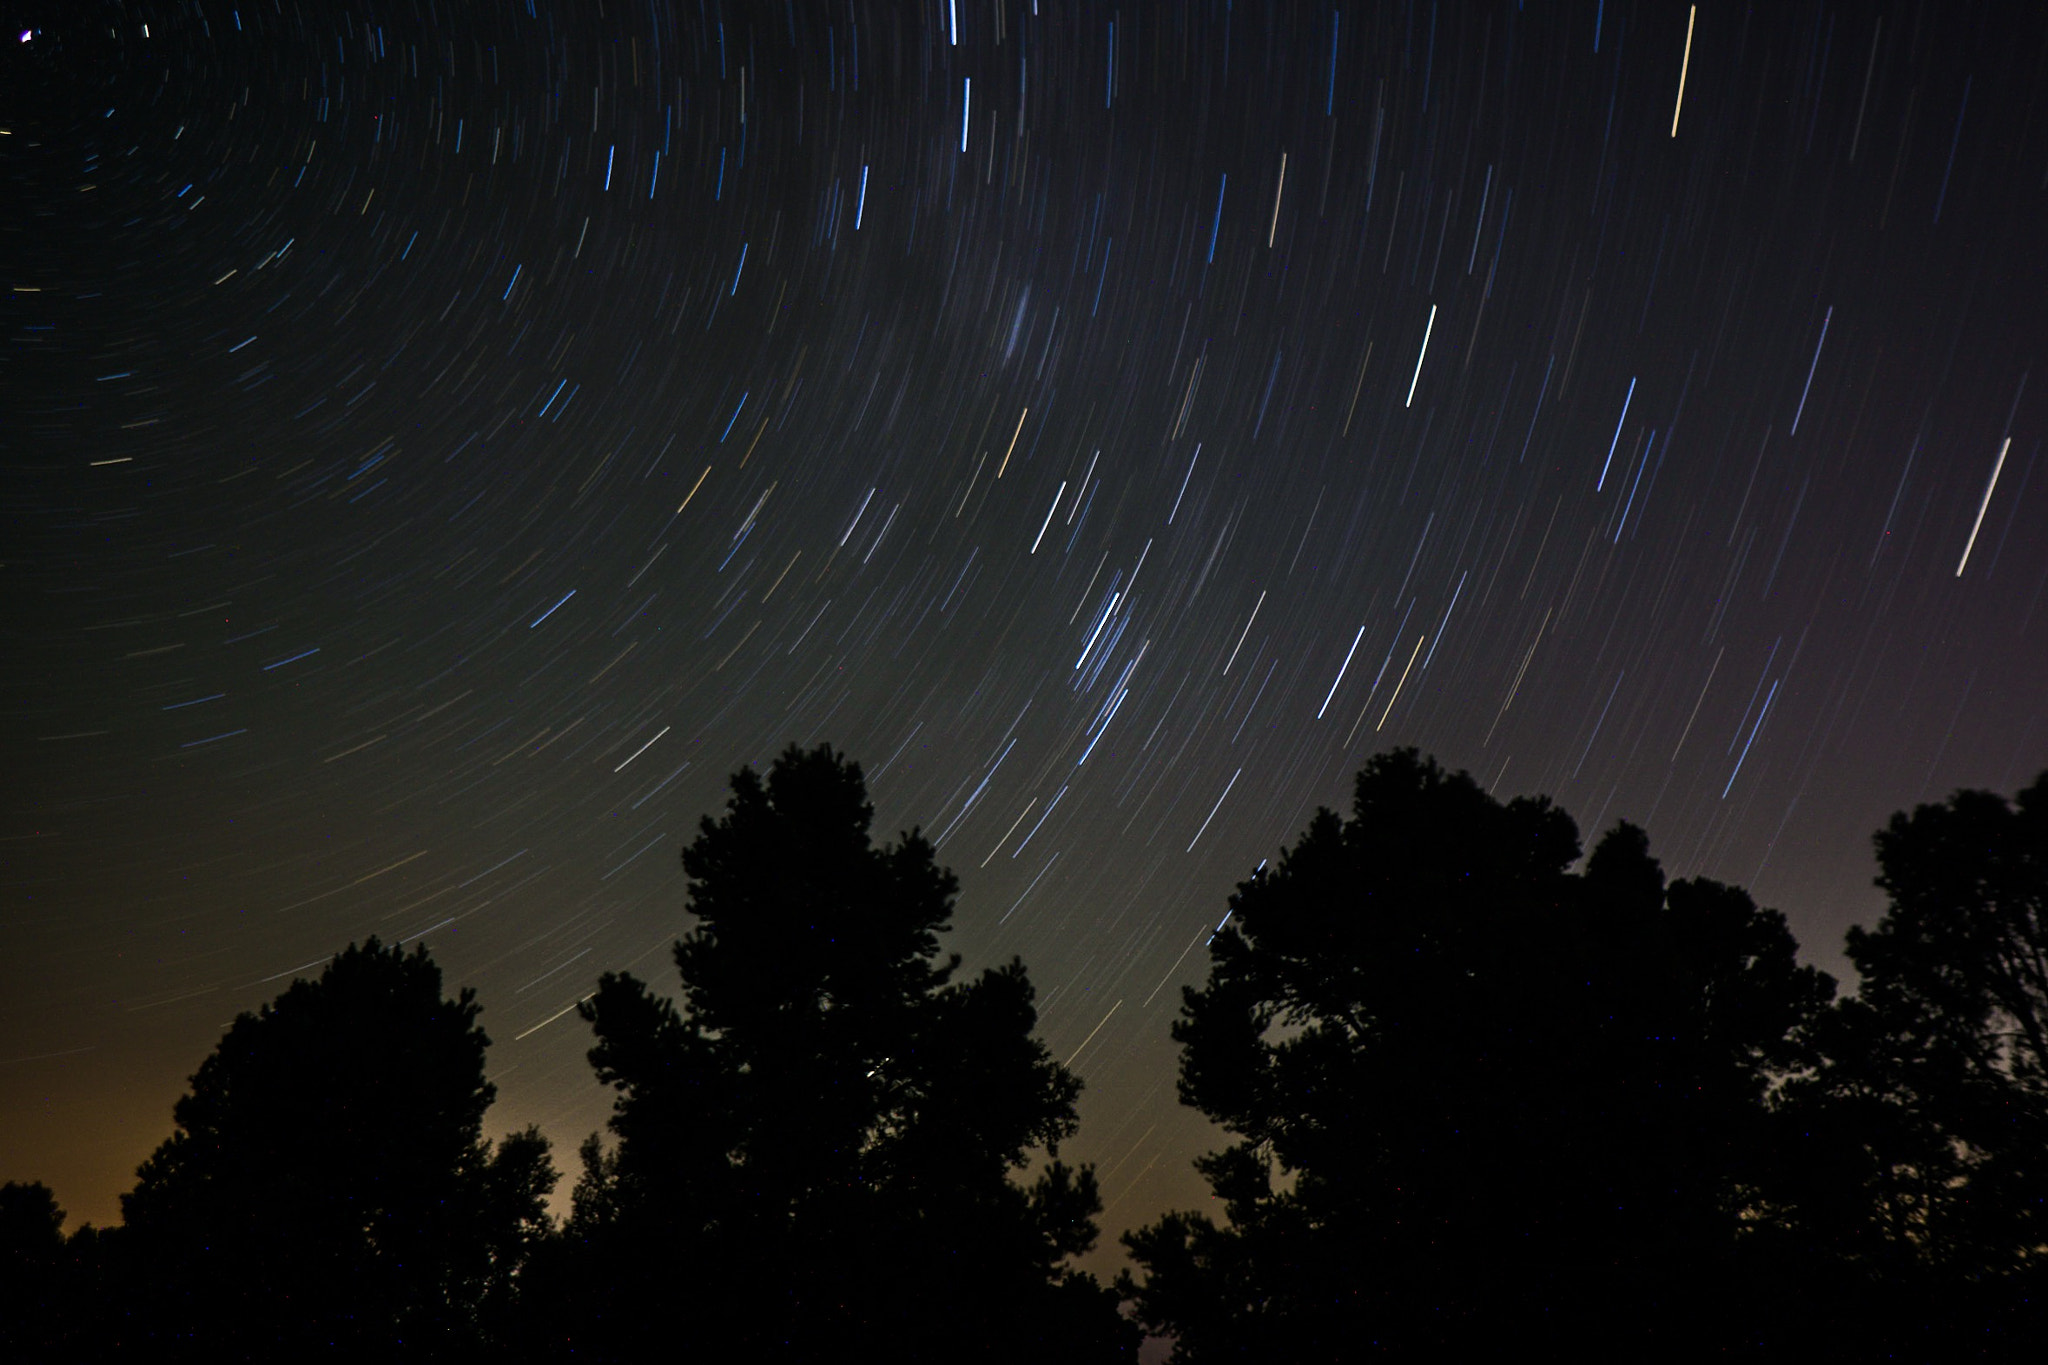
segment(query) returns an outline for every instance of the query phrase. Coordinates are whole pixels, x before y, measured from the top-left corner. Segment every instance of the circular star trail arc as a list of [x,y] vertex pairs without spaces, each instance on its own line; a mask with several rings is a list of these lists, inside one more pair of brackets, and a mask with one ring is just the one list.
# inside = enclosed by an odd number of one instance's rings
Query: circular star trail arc
[[1620,817],[1644,823],[1668,869],[1751,884],[1832,968],[1844,925],[1874,909],[1867,834],[1892,810],[1966,784],[2010,789],[2042,765],[2039,328],[2048,161],[2038,14],[1562,4],[1110,8],[1003,0],[954,6],[252,2],[47,6],[8,47],[5,498],[7,823],[0,1176],[50,1180],[74,1215],[105,1220],[220,1025],[355,938],[422,940],[485,1003],[502,1130],[539,1120],[564,1153],[605,1115],[572,1005],[608,967],[667,981],[666,945],[685,928],[677,855],[735,767],[826,739],[864,762],[884,833],[920,825],[963,879],[954,944],[973,961],[1022,953],[1041,992],[1043,1035],[1088,1078],[1079,1156],[1100,1162],[1111,1233],[1203,1196],[1186,1163],[1210,1138],[1175,1102],[1169,1022],[1235,881],[1290,840],[1377,747],[1419,744],[1497,791],[1551,793],[1593,834]]

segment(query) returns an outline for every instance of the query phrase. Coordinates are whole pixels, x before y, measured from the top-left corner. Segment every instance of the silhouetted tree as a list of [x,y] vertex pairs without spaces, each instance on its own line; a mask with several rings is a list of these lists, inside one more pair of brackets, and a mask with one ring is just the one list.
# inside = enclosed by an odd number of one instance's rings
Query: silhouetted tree
[[555,1182],[545,1139],[532,1129],[493,1147],[481,1137],[482,1118],[495,1093],[482,1072],[487,1045],[472,990],[443,999],[440,972],[423,948],[382,947],[374,938],[335,957],[317,981],[298,980],[273,1003],[236,1018],[175,1107],[177,1130],[141,1167],[137,1187],[122,1198],[126,1226],[113,1253],[133,1302],[113,1334],[127,1354],[149,1359],[262,1360],[398,1354],[421,1360],[465,1357],[478,1348],[486,1306],[506,1295],[527,1247],[546,1227],[543,1201]]
[[1125,1283],[1148,1327],[1176,1336],[1175,1361],[1348,1359],[1370,1351],[1448,1359],[1478,1351],[1665,1358],[1767,1345],[1729,1299],[1746,1282],[1744,1222],[1771,1176],[1768,1092],[1777,1070],[1797,1064],[1805,1028],[1833,992],[1829,978],[1799,964],[1785,922],[1737,890],[1702,880],[1666,884],[1640,830],[1617,825],[1574,876],[1580,846],[1571,819],[1541,798],[1496,803],[1463,773],[1451,775],[1409,750],[1377,756],[1358,776],[1350,821],[1319,810],[1299,843],[1238,887],[1203,989],[1189,988],[1173,1036],[1183,1045],[1179,1093],[1236,1139],[1198,1162],[1229,1222],[1180,1212],[1124,1237],[1146,1278]]
[[707,819],[683,858],[696,927],[674,947],[682,986],[680,1008],[629,975],[607,974],[583,1011],[598,1039],[590,1057],[601,1080],[617,1089],[611,1151],[587,1142],[574,1214],[551,1260],[555,1349],[606,1360],[696,1350],[705,1358],[1077,1360],[1134,1354],[1138,1333],[1118,1316],[1114,1294],[1062,1263],[1093,1244],[1099,1202],[1092,1170],[1051,1160],[1029,1186],[1012,1177],[1075,1130],[1079,1083],[1034,1037],[1033,989],[1019,961],[955,982],[959,958],[937,958],[957,885],[916,831],[877,848],[860,769],[827,748],[790,748],[767,773],[737,772],[723,818]]
[[50,1189],[40,1183],[0,1183],[0,1358],[24,1362],[44,1360],[59,1347],[70,1307],[65,1301],[65,1240],[61,1231],[65,1216]]
[[1846,949],[1862,980],[1856,997],[1840,1003],[1818,1035],[1824,1066],[1788,1089],[1786,1113],[1796,1124],[1797,1177],[1788,1186],[1786,1220],[1812,1300],[1833,1299],[1845,1307],[1837,1341],[1857,1330],[1872,1349],[1910,1358],[2048,1358],[2048,773],[2010,803],[1994,793],[1966,790],[1894,818],[1874,836],[1888,910],[1873,930],[1850,929]]

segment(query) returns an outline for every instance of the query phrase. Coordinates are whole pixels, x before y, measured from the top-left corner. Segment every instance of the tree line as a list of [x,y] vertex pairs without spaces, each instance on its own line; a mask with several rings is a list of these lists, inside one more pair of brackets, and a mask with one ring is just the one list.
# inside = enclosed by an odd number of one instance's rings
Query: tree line
[[1037,1039],[1033,988],[1021,960],[969,974],[940,949],[958,886],[917,831],[877,844],[860,768],[829,748],[790,748],[763,774],[744,769],[682,857],[694,926],[675,946],[676,994],[609,972],[580,1007],[596,1076],[616,1092],[608,1136],[585,1140],[566,1218],[547,1213],[560,1176],[539,1130],[485,1138],[487,1036],[471,989],[449,998],[428,952],[368,940],[229,1027],[174,1108],[174,1130],[139,1169],[119,1226],[71,1231],[45,1185],[0,1185],[0,1358],[11,1360],[1131,1360],[1145,1331],[1171,1339],[1176,1363],[1557,1354],[1596,1359],[2043,1359],[2048,1351],[2048,773],[2014,799],[1974,790],[1894,816],[1874,840],[1887,911],[1845,944],[1860,979],[1852,996],[1799,958],[1784,917],[1708,879],[1666,880],[1642,830],[1620,822],[1584,856],[1576,825],[1545,797],[1501,801],[1410,749],[1375,756],[1357,776],[1349,818],[1319,810],[1298,841],[1236,888],[1203,985],[1182,992],[1179,1095],[1229,1138],[1197,1163],[1214,1203],[1122,1234],[1134,1268],[1107,1285],[1074,1266],[1099,1238],[1095,1171],[1062,1161],[1082,1083]]

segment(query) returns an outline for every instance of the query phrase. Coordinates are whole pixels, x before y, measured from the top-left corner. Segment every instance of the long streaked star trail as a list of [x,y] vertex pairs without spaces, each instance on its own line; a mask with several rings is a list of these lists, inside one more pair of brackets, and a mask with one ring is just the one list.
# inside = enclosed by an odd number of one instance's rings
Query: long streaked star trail
[[1038,987],[1044,1039],[1088,1081],[1074,1157],[1099,1163],[1105,1268],[1121,1230],[1207,1198],[1188,1161],[1213,1139],[1176,1101],[1170,1023],[1236,882],[1292,841],[1376,749],[1415,744],[1506,796],[1552,795],[1591,838],[1620,818],[1643,824],[1668,872],[1737,881],[1786,913],[1811,959],[1840,972],[1842,930],[1878,910],[1868,836],[1893,811],[1967,785],[2010,791],[2048,765],[2041,395],[2048,103],[2037,97],[2048,15],[2017,5],[1823,7],[1553,3],[1124,6],[985,0],[935,5],[393,0],[49,2],[4,43],[2,420],[6,826],[0,830],[0,1179],[45,1179],[77,1220],[106,1221],[222,1026],[353,940],[421,941],[484,1005],[499,1132],[540,1122],[564,1164],[608,1112],[573,1005],[610,968],[673,984],[666,947],[688,928],[678,856],[736,768],[827,740],[865,764],[882,836],[921,826],[962,881],[953,949],[976,965],[1022,954]]

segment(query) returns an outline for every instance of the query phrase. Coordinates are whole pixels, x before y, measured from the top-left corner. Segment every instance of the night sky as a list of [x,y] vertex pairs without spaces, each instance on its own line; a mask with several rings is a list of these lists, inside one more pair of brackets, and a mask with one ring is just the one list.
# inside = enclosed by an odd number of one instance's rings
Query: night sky
[[74,1218],[105,1222],[221,1028],[354,939],[420,940],[486,1007],[497,1133],[538,1121],[564,1163],[607,1112],[572,1005],[610,968],[674,985],[666,947],[688,928],[678,855],[738,767],[827,740],[864,764],[883,836],[921,825],[962,880],[952,947],[974,966],[1021,953],[1040,991],[1042,1036],[1087,1079],[1077,1156],[1100,1163],[1106,1237],[1205,1195],[1187,1163],[1211,1134],[1175,1101],[1169,1024],[1236,881],[1295,837],[1374,751],[1415,744],[1500,795],[1551,794],[1592,838],[1619,818],[1645,825],[1668,873],[1730,879],[1787,914],[1810,959],[1839,972],[1842,930],[1881,911],[1868,836],[1892,811],[1966,785],[2012,790],[2048,764],[2048,473],[2039,473],[2048,379],[2028,380],[2048,333],[2048,19],[2034,6],[1569,2],[1109,6],[1009,0],[739,5],[702,0],[214,0],[122,5],[65,0],[17,19],[1,54],[0,763],[0,1178],[47,1180]]

